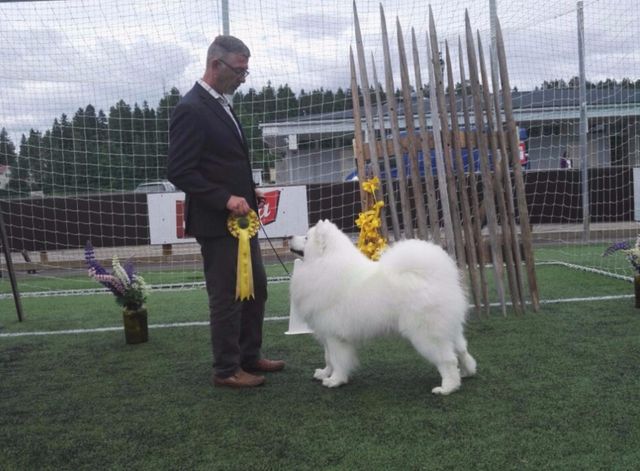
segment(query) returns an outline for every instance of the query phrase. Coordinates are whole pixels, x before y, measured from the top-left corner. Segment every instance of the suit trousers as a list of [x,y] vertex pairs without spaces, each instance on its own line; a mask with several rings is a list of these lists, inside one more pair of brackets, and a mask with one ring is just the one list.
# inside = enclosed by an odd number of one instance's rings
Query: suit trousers
[[255,299],[242,301],[236,300],[235,294],[236,290],[238,242],[236,238],[230,236],[210,238],[196,237],[201,248],[210,312],[210,326],[214,374],[221,378],[233,375],[239,368],[255,363],[260,357],[265,304],[267,297],[267,281],[257,235],[250,240]]

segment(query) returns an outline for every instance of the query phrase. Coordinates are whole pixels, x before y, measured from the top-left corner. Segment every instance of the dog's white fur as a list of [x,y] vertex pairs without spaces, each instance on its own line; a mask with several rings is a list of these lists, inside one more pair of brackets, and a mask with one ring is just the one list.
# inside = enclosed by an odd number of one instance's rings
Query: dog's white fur
[[305,236],[294,236],[290,243],[291,250],[303,254],[303,260],[296,260],[290,288],[293,307],[300,316],[313,330],[315,336],[324,346],[326,367],[315,371],[314,378],[322,381],[323,386],[334,387],[347,383],[350,375],[357,365],[356,346],[362,340],[390,332],[397,332],[408,339],[419,353],[436,366],[442,378],[442,385],[431,389],[434,394],[448,394],[460,388],[462,378],[476,373],[476,361],[468,352],[463,330],[468,305],[460,274],[454,262],[442,248],[429,242],[414,240],[401,241],[386,250],[378,262],[371,261],[359,251],[348,237],[329,221],[325,220],[312,227]]

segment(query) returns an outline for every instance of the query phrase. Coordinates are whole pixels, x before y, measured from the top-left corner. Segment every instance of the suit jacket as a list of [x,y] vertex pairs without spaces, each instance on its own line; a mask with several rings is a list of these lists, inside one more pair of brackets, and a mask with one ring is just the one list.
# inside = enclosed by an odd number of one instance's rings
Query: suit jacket
[[226,227],[226,221],[229,215],[226,204],[231,195],[244,197],[254,210],[258,211],[247,142],[244,133],[240,136],[234,123],[221,104],[197,82],[192,89],[180,100],[172,114],[169,133],[168,179],[186,194],[185,210],[186,220],[186,233],[191,236],[200,237],[217,237],[230,235]]

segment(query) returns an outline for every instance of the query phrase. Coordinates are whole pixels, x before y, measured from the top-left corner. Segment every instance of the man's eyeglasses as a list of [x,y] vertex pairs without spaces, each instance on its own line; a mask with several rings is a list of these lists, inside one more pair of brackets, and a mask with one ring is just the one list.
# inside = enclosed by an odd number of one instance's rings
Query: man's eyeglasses
[[246,69],[240,68],[236,68],[232,67],[222,59],[217,59],[222,63],[234,73],[238,76],[244,78],[248,76],[250,72]]

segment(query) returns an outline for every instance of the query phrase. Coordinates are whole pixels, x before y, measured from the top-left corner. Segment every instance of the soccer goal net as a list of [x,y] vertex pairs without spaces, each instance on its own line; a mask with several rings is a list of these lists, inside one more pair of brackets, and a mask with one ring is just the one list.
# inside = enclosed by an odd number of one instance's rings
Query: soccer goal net
[[[0,81],[0,210],[7,229],[8,243],[24,291],[50,295],[97,287],[85,273],[84,248],[88,240],[95,248],[97,257],[109,264],[110,257],[133,258],[155,287],[202,286],[199,247],[183,230],[183,194],[166,180],[168,128],[172,108],[204,73],[206,50],[215,36],[226,31],[242,39],[251,49],[250,74],[231,98],[249,143],[254,179],[268,194],[261,235],[270,277],[287,276],[280,263],[290,261],[284,237],[303,231],[322,217],[331,219],[347,232],[356,233],[355,220],[361,210],[359,184],[365,176],[358,173],[354,152],[354,94],[361,103],[365,91],[382,110],[376,136],[364,136],[365,140],[388,135],[389,98],[384,87],[377,95],[372,78],[370,90],[352,89],[348,49],[355,48],[353,5],[346,1],[274,0],[203,1],[199,0],[86,0],[75,2],[49,1],[0,1],[0,39],[4,55]],[[624,256],[602,257],[610,243],[635,240],[640,216],[635,201],[640,183],[640,127],[636,124],[640,111],[640,7],[635,0],[541,0],[535,3],[508,0],[433,0],[431,4],[442,49],[450,45],[456,82],[452,93],[460,96],[468,84],[459,82],[458,41],[465,34],[465,10],[489,60],[493,60],[494,18],[499,18],[506,48],[514,113],[518,128],[526,194],[537,261],[560,263],[616,276],[632,274]],[[414,0],[382,1],[387,21],[391,62],[398,62],[397,26],[402,26],[408,51],[412,29],[421,45],[429,32],[428,4]],[[379,83],[385,84],[379,1],[357,0],[365,56]],[[430,90],[427,57],[423,58],[422,84],[411,78],[411,100]],[[398,66],[393,79],[401,125],[407,128]],[[420,178],[436,169],[423,158]],[[9,284],[0,280],[0,296],[9,296]],[[0,257],[0,272],[6,275],[4,260]],[[393,169],[386,179],[399,179]]]

